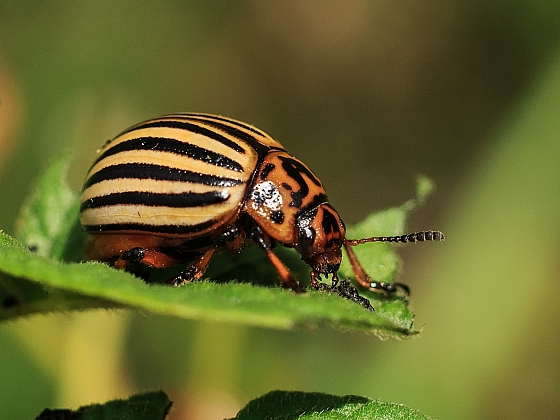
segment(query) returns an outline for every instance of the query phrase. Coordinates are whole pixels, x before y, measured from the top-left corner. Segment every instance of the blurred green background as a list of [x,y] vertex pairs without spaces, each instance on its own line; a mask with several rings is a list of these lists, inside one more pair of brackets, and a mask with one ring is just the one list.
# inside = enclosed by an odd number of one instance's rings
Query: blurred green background
[[438,191],[410,220],[409,230],[440,229],[446,233],[446,243],[402,247],[399,251],[405,263],[400,280],[412,286],[411,302],[423,333],[414,341],[382,342],[372,336],[328,330],[282,332],[224,324],[196,322],[125,311],[97,311],[32,317],[0,325],[0,419],[33,418],[45,407],[74,407],[162,387],[176,403],[171,419],[218,419],[233,415],[249,400],[275,388],[362,395],[401,403],[440,419],[560,419],[560,240],[560,3],[551,1],[324,1],[150,2],[78,1],[0,1],[0,227],[11,234],[18,209],[39,172],[65,149],[75,154],[69,181],[78,190],[97,148],[127,126],[147,118],[178,111],[210,112],[230,116],[253,124],[269,132],[318,173],[346,224],[356,222],[372,211],[399,204],[414,195],[414,176],[425,173],[437,183]]

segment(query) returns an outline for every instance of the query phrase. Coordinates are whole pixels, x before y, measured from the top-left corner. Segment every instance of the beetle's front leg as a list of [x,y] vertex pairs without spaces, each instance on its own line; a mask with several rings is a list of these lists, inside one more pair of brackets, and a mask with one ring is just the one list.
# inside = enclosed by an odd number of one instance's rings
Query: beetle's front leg
[[282,285],[285,289],[290,289],[297,293],[304,293],[305,289],[294,277],[289,270],[278,257],[273,253],[269,242],[269,238],[265,235],[259,227],[255,227],[251,234],[251,238],[256,242],[260,249],[264,251],[276,270],[281,281]]
[[394,293],[400,288],[407,296],[410,294],[410,290],[408,286],[402,283],[391,283],[372,281],[360,264],[351,247],[346,242],[344,244],[351,266],[356,278],[356,281],[363,287],[375,292],[388,293]]
[[410,288],[405,284],[396,282],[394,283],[389,283],[372,281],[369,286],[369,290],[389,293],[393,293],[400,289],[406,296],[410,296]]

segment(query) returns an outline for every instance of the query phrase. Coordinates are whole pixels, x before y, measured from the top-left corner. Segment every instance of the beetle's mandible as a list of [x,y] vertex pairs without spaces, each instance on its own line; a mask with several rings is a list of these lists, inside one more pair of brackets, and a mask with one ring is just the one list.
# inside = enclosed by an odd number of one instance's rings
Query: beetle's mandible
[[222,249],[239,253],[248,241],[254,241],[267,256],[277,271],[283,287],[299,292],[305,290],[271,249],[275,243],[294,248],[310,268],[311,287],[317,287],[321,276],[332,275],[332,284],[336,285],[344,246],[359,285],[376,291],[393,292],[399,285],[407,292],[407,286],[374,281],[365,273],[351,247],[367,242],[411,242],[445,239],[441,232],[429,231],[400,236],[376,237],[354,240],[346,239],[344,224],[336,210],[329,204],[323,184],[303,162],[287,153],[282,145],[264,132],[245,123],[216,115],[184,113],[166,116],[140,123],[126,130],[103,146],[86,177],[81,197],[80,220],[88,235],[86,259],[104,261],[118,268],[126,268],[132,263],[153,268],[163,268],[191,262],[186,269],[168,282],[176,286],[202,277],[215,253]]

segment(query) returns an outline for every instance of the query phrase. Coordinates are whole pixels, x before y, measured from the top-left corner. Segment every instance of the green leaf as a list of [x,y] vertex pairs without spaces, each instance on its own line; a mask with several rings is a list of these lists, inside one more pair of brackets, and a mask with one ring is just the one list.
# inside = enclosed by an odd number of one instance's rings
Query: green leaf
[[75,411],[67,409],[58,409],[54,410],[46,409],[35,419],[40,420],[60,419],[63,420],[113,420],[161,420],[165,419],[170,409],[172,404],[167,396],[163,391],[159,391],[131,396],[126,400],[116,400],[107,402],[103,404],[95,404],[81,407]]
[[59,260],[64,259],[73,259],[81,257],[84,236],[79,228],[79,199],[78,194],[70,189],[65,180],[71,156],[67,154],[54,161],[37,183],[32,193],[23,205],[16,223],[16,238],[39,255]]
[[430,418],[400,404],[390,403],[353,395],[337,396],[319,393],[290,392],[286,391],[273,391],[248,403],[237,415],[233,420],[255,420],[259,419],[276,420],[292,419],[307,420],[342,420],[351,418],[357,420],[374,419],[429,420]]
[[[422,175],[417,180],[416,198],[409,200],[402,205],[369,215],[361,222],[348,228],[346,236],[350,239],[365,238],[375,236],[393,236],[405,233],[405,225],[408,214],[422,204],[433,190],[433,182]],[[361,264],[372,279],[389,283],[393,282],[400,265],[400,260],[393,250],[394,244],[379,243],[368,243],[358,246],[354,250]],[[353,277],[353,273],[345,252],[340,269],[341,277]],[[367,298],[378,299],[381,295],[366,292]]]
[[[68,257],[70,249],[82,250],[83,234],[75,229],[78,218],[78,198],[62,181],[68,160],[64,158],[56,161],[43,177],[22,211],[18,226],[18,240],[0,232],[0,320],[36,313],[100,308],[133,307],[185,318],[235,322],[251,325],[282,329],[327,325],[344,330],[351,329],[375,333],[381,337],[407,338],[418,333],[413,327],[413,313],[409,311],[406,297],[395,295],[386,296],[367,291],[359,291],[370,300],[376,312],[369,311],[354,302],[331,293],[313,291],[303,294],[297,294],[281,289],[274,269],[260,250],[252,245],[239,255],[220,253],[214,260],[207,273],[208,281],[196,282],[177,288],[155,283],[148,284],[132,275],[97,262],[77,263],[74,257]],[[370,216],[362,223],[348,230],[350,236],[360,237],[376,234],[390,235],[402,233],[406,217],[420,200],[420,196],[401,206]],[[366,271],[376,280],[392,282],[400,261],[385,243],[359,245],[356,250]],[[276,251],[300,281],[308,279],[309,269],[293,249],[279,247]],[[343,276],[353,276],[349,267],[345,261],[340,269]],[[34,253],[28,248],[33,245]]]
[[61,263],[32,253],[8,235],[0,233],[0,270],[9,275],[9,279],[22,278],[39,282],[48,287],[48,293],[30,300],[22,292],[13,297],[8,306],[6,296],[0,310],[0,319],[7,319],[20,315],[48,311],[60,311],[98,307],[114,307],[123,305],[147,309],[159,313],[189,318],[236,322],[273,328],[286,329],[300,325],[315,326],[326,324],[339,328],[363,330],[376,333],[382,336],[405,337],[415,334],[410,324],[392,321],[387,317],[366,310],[356,304],[334,295],[312,291],[305,294],[297,294],[278,288],[269,288],[234,282],[218,284],[209,281],[195,282],[177,288],[156,284],[148,284],[126,272],[116,270],[104,264],[95,262],[81,263]]

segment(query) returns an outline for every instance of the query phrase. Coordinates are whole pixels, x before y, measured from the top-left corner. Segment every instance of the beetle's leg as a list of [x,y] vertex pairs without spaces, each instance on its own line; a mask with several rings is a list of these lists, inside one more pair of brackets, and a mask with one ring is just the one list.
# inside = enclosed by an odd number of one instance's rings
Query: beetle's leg
[[205,272],[216,251],[216,248],[211,248],[204,252],[198,260],[194,262],[190,265],[183,271],[171,279],[167,281],[167,283],[176,287],[188,282],[200,279]]
[[389,283],[373,281],[371,279],[367,274],[361,265],[352,249],[348,244],[344,243],[344,246],[357,281],[362,287],[367,288],[372,291],[392,293],[401,288],[406,295],[409,295],[410,289],[405,284],[399,283]]
[[372,283],[370,278],[360,264],[356,256],[351,247],[344,243],[344,246],[346,251],[353,271],[356,277],[357,282],[363,287],[368,288],[370,287]]
[[293,276],[289,270],[277,256],[272,251],[270,244],[265,240],[265,236],[260,228],[256,226],[251,236],[258,246],[264,251],[277,272],[281,281],[282,285],[285,289],[290,289],[297,293],[301,293],[305,292],[305,288],[301,286],[297,280]]
[[[317,290],[320,289],[319,283],[320,284],[321,277],[319,273],[311,269],[310,274],[310,286]],[[333,288],[337,287],[337,286],[339,282],[338,274],[335,272],[332,273],[332,278],[331,287]]]
[[135,247],[122,253],[114,263],[114,267],[118,269],[126,269],[129,264],[139,263],[151,268],[164,268],[177,265],[180,261],[173,258],[162,252],[151,249],[147,249],[140,247]]
[[320,274],[313,270],[311,270],[310,273],[310,284],[314,289],[318,290],[320,286],[319,287],[320,281],[321,279]]
[[338,285],[339,281],[338,275],[337,272],[333,272],[332,275],[332,287],[336,287]]
[[373,291],[377,291],[391,293],[395,292],[400,288],[406,296],[410,296],[410,288],[405,284],[396,282],[392,283],[378,282],[372,281],[370,284],[369,289]]
[[267,256],[277,271],[283,287],[287,289],[290,289],[298,293],[305,293],[305,288],[301,286],[297,280],[293,276],[286,266],[282,262],[272,251],[270,248],[262,248],[265,252]]

